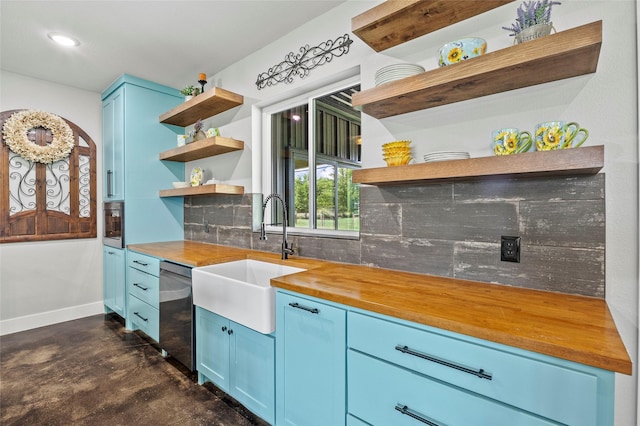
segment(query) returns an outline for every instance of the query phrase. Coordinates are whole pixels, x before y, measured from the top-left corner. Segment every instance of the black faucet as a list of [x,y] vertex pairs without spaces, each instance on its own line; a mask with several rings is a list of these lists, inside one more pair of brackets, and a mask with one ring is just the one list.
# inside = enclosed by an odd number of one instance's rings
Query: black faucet
[[264,218],[265,210],[268,202],[272,199],[277,199],[280,201],[283,211],[283,228],[282,235],[283,237],[281,251],[282,255],[281,259],[288,259],[288,255],[293,255],[294,251],[293,247],[288,245],[287,239],[287,235],[288,215],[286,202],[284,200],[280,195],[274,193],[267,196],[263,204],[262,209],[262,218],[260,240],[267,240]]

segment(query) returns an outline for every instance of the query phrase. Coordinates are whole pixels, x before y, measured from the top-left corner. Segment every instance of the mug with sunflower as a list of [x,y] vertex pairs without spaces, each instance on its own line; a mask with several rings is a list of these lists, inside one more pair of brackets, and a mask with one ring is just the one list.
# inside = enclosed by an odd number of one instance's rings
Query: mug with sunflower
[[504,128],[493,132],[492,137],[492,147],[495,155],[507,155],[520,153],[529,151],[532,145],[532,139],[531,134],[527,131],[521,131],[516,128]]
[[[577,122],[551,121],[538,124],[535,131],[535,145],[537,151],[546,151],[558,149],[576,148],[582,145],[589,136],[589,132],[585,129],[580,127]],[[575,138],[581,133],[582,136],[578,141],[574,143]]]

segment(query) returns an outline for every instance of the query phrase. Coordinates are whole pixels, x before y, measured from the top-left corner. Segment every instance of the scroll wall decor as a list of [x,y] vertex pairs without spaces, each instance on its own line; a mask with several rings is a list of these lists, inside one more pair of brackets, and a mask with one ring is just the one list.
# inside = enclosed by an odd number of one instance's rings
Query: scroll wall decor
[[284,61],[268,69],[268,71],[259,74],[256,83],[258,89],[262,89],[268,86],[272,86],[282,82],[289,84],[292,83],[295,76],[302,78],[306,77],[312,69],[330,62],[334,57],[338,57],[348,54],[350,45],[354,42],[350,38],[348,34],[346,34],[333,40],[328,40],[317,46],[311,47],[308,45],[302,46],[299,50],[300,53],[291,52],[286,55]]

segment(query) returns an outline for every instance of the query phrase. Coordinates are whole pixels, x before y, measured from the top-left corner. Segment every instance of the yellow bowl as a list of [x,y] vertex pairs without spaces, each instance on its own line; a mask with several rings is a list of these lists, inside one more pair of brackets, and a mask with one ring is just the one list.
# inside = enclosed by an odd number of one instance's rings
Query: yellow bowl
[[405,155],[405,156],[398,157],[394,157],[386,159],[384,160],[387,162],[387,166],[399,166],[408,164],[411,160],[413,158],[409,155]]
[[397,141],[386,143],[382,145],[383,149],[390,148],[408,147],[408,145],[412,142],[408,140],[404,140],[402,141]]

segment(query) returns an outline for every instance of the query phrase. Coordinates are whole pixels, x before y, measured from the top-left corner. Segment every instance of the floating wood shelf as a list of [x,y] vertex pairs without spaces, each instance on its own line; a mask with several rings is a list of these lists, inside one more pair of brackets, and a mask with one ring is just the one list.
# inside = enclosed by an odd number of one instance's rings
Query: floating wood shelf
[[486,0],[480,1],[458,0],[407,0],[403,1],[387,1],[357,16],[352,19],[352,32],[378,52],[443,28],[511,2],[515,0]]
[[158,193],[160,197],[198,196],[205,195],[227,194],[236,195],[240,195],[244,194],[244,187],[224,184],[208,184],[200,186],[183,188],[177,188],[162,190]]
[[388,83],[354,94],[353,99],[353,106],[362,106],[364,112],[378,119],[430,108],[539,84],[596,72],[602,40],[602,20],[486,54],[476,58]]
[[218,155],[244,149],[244,142],[238,140],[217,136],[198,141],[160,153],[158,158],[161,160],[183,162],[193,161],[199,159]]
[[380,186],[387,185],[417,183],[423,183],[427,181],[448,180],[462,180],[485,179],[497,177],[528,177],[597,174],[604,165],[604,145],[542,152],[532,152],[514,155],[486,157],[415,164],[403,166],[387,167],[353,170],[353,182]]
[[185,127],[195,123],[199,119],[204,119],[223,112],[235,107],[243,104],[244,100],[243,96],[234,93],[217,87],[213,87],[203,93],[163,114],[159,118],[159,122]]

